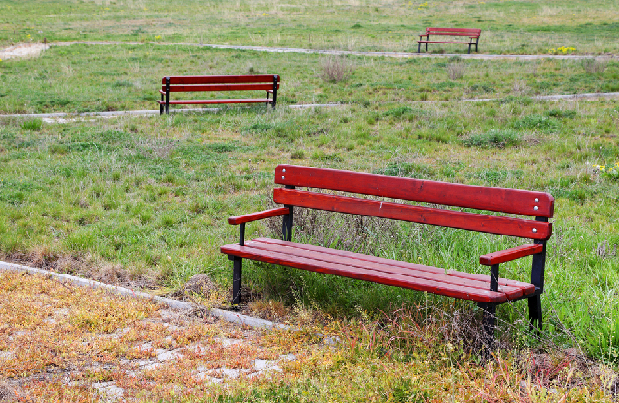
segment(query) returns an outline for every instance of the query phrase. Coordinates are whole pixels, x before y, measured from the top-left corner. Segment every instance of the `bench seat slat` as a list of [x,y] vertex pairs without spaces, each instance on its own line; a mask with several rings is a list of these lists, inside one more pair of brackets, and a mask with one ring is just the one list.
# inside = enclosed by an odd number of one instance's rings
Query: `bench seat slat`
[[323,168],[316,168],[282,164],[275,168],[275,184],[325,189],[405,200],[430,203],[522,215],[552,217],[554,210],[554,199],[549,193],[515,189],[495,188],[399,177],[390,177],[381,175]]
[[446,227],[463,229],[494,234],[515,236],[534,239],[546,239],[550,237],[552,228],[550,223],[528,220],[517,218],[477,214],[419,206],[350,197],[340,196],[281,188],[275,188],[273,195],[273,199],[276,203],[343,213],[379,217]]
[[[423,267],[443,273],[446,271],[434,267],[421,265],[400,261],[346,251],[322,247],[309,244],[295,244],[295,248],[304,249],[310,251],[320,252],[332,254],[337,256],[350,257],[361,260],[378,263],[395,267],[401,267],[406,269]],[[517,287],[526,290],[525,295],[535,292],[532,284],[505,278],[499,278],[498,282],[500,286]],[[488,281],[488,275],[463,272],[452,270],[446,270],[450,276],[481,281]],[[267,243],[277,245],[287,245],[291,243],[289,242],[277,239],[267,238],[259,238],[252,240],[255,242]]]
[[478,288],[452,284],[447,282],[393,273],[380,272],[364,267],[354,267],[331,261],[325,261],[294,255],[294,247],[288,254],[265,249],[254,248],[249,244],[242,246],[235,244],[222,246],[221,251],[226,254],[276,264],[322,273],[332,274],[390,285],[452,297],[479,302],[488,302],[499,303],[507,301],[507,294],[500,292],[495,292]]
[[[451,271],[447,272],[443,269],[419,264],[412,264],[398,265],[393,261],[386,259],[382,262],[377,262],[365,259],[365,255],[353,253],[350,257],[338,254],[336,250],[319,247],[313,250],[309,250],[302,244],[287,242],[282,244],[266,242],[262,239],[257,239],[245,243],[248,247],[312,259],[324,262],[341,264],[354,269],[364,269],[390,275],[395,274],[416,278],[437,281],[447,284],[460,285],[485,291],[490,289],[490,275],[474,278],[461,277],[453,274],[459,272]],[[528,291],[534,291],[534,287],[529,284],[521,283],[516,285],[500,284],[501,290],[506,296],[508,300],[514,300],[522,297],[524,293],[523,288],[532,288]]]
[[[170,100],[168,104],[214,104],[237,103],[260,103],[273,102],[269,99],[212,99],[210,100]],[[164,101],[155,101],[161,104],[165,105],[167,103]]]
[[[417,42],[420,43],[440,43],[459,44],[468,44],[471,42],[453,41],[423,41],[421,40]],[[474,45],[474,42],[473,43]]]
[[[170,85],[170,92],[197,92],[220,91],[234,91],[257,90],[261,90],[265,91],[273,89],[273,84],[224,84],[192,85]],[[162,90],[165,94],[166,87],[162,85]]]

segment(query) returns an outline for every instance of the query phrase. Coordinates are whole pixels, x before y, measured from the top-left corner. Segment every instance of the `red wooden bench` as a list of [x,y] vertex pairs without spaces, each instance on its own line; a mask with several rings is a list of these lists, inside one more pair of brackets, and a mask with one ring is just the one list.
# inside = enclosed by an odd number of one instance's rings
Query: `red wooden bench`
[[[233,306],[241,303],[241,263],[244,258],[306,270],[342,276],[442,295],[477,302],[484,311],[484,330],[489,343],[493,342],[495,309],[498,304],[527,298],[531,327],[542,328],[542,314],[540,296],[543,291],[546,242],[551,235],[552,225],[547,219],[553,216],[554,200],[552,196],[543,192],[466,185],[338,170],[287,165],[278,165],[275,170],[275,183],[286,186],[274,189],[273,200],[284,207],[246,215],[229,217],[229,224],[240,225],[240,243],[221,246],[221,251],[233,261]],[[532,239],[531,243],[481,256],[480,263],[490,267],[489,274],[475,274],[382,258],[306,244],[291,242],[292,226],[295,207],[309,208],[349,214],[372,216],[452,228]],[[259,219],[283,215],[283,240],[260,238],[249,241],[244,240],[245,224]],[[534,217],[534,219],[483,213],[476,213],[395,202],[321,193],[309,190],[301,190],[296,187],[321,189],[410,201]],[[499,277],[499,264],[529,255],[533,256],[530,283]]]
[[[162,78],[162,86],[160,90],[161,100],[157,101],[160,105],[160,114],[163,114],[165,107],[165,112],[169,115],[169,104],[216,104],[239,103],[270,103],[274,109],[277,99],[277,93],[280,79],[279,75],[268,75],[224,75],[202,76],[167,76]],[[247,90],[262,90],[266,91],[266,98],[243,99],[219,99],[197,100],[170,100],[170,93],[176,92],[237,91],[245,91]],[[269,99],[269,94],[272,94],[272,99]]]
[[[421,44],[425,43],[427,53],[428,47],[428,43],[457,43],[468,44],[468,53],[471,54],[471,46],[475,43],[475,51],[478,52],[478,45],[479,37],[481,33],[481,29],[463,28],[426,28],[426,32],[424,34],[420,34],[420,39],[418,42],[418,52],[420,54]],[[469,38],[468,42],[462,41],[430,41],[430,35],[446,36],[465,37]],[[423,36],[427,39],[422,40]]]

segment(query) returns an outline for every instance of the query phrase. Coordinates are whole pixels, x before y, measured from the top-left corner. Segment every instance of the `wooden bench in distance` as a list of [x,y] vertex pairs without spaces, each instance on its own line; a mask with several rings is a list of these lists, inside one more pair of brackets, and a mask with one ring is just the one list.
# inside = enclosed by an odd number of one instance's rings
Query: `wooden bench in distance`
[[[424,34],[420,34],[420,39],[418,42],[418,52],[420,54],[421,44],[425,43],[427,53],[428,47],[428,43],[455,43],[468,44],[468,53],[471,54],[471,47],[473,44],[476,46],[475,51],[478,52],[478,45],[479,37],[481,33],[481,29],[463,28],[426,28],[426,32]],[[463,37],[468,37],[470,41],[430,41],[430,35]],[[423,36],[427,39],[422,40]]]
[[[275,170],[275,183],[286,186],[274,189],[273,200],[284,207],[246,215],[229,217],[229,224],[240,225],[240,243],[221,246],[221,251],[233,261],[233,305],[241,303],[241,265],[244,258],[311,271],[342,276],[477,302],[484,311],[484,328],[489,348],[493,345],[496,305],[525,298],[528,302],[530,326],[542,328],[541,296],[544,286],[544,271],[546,255],[546,242],[551,235],[552,225],[547,219],[553,216],[554,200],[552,196],[543,192],[466,185],[338,170],[287,165],[278,165]],[[295,208],[306,208],[391,219],[531,239],[531,243],[481,256],[480,263],[490,267],[489,274],[475,274],[382,258],[306,244],[291,242],[292,227]],[[283,240],[260,238],[249,241],[244,240],[245,224],[259,219],[283,215]],[[499,277],[499,264],[529,255],[533,255],[530,283]],[[475,213],[396,202],[391,199],[428,203],[516,215],[533,216],[534,219],[483,213]],[[361,195],[384,197],[385,201],[321,193],[297,187],[346,192]]]
[[[160,105],[160,114],[163,114],[165,107],[165,112],[169,115],[169,105],[174,104],[216,104],[239,103],[270,103],[274,109],[276,104],[280,78],[279,75],[216,75],[212,76],[167,76],[162,78],[162,86],[160,90],[161,100],[157,101]],[[219,99],[197,100],[170,100],[170,94],[176,92],[204,92],[215,91],[219,92],[230,91],[256,91],[261,90],[266,91],[266,98],[240,99]],[[272,99],[269,99],[269,94],[272,94]]]

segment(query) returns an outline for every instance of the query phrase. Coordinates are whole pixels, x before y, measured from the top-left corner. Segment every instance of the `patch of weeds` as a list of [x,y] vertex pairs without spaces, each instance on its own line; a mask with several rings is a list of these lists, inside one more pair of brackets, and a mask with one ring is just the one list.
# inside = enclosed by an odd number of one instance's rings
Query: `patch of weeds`
[[321,150],[316,150],[312,155],[312,159],[317,160],[325,161],[338,162],[344,162],[344,160],[338,153],[328,154]]
[[383,175],[405,177],[426,178],[430,178],[434,177],[436,173],[434,169],[427,165],[409,162],[390,162],[385,168],[374,171],[373,173]]
[[589,59],[585,59],[581,61],[581,63],[583,68],[586,72],[590,74],[603,73],[607,66],[608,62],[604,60]]
[[554,133],[558,131],[560,126],[558,121],[550,117],[545,116],[541,115],[529,115],[515,121],[512,126],[518,130],[538,130],[547,133]]
[[401,106],[394,108],[390,109],[383,113],[384,116],[402,117],[402,116],[407,114],[413,111],[413,109],[407,106]]
[[410,107],[406,106],[400,106],[388,110],[383,113],[383,116],[399,117],[407,117],[409,121],[417,117],[421,117],[428,116],[429,112],[423,109],[417,109],[419,108],[414,109]]
[[506,129],[502,130],[498,129],[493,129],[485,133],[471,135],[462,141],[464,145],[470,147],[493,148],[504,148],[520,144],[521,139],[519,133],[514,130]]
[[552,109],[548,111],[545,114],[550,117],[561,118],[569,118],[571,119],[577,116],[577,112],[574,110],[566,110]]
[[295,159],[300,160],[305,158],[305,152],[302,150],[296,150],[291,153],[291,159]]
[[495,92],[495,88],[491,86],[486,84],[475,84],[469,87],[469,91],[476,92],[492,93]]
[[606,178],[613,180],[619,181],[619,161],[612,165],[607,166],[605,165],[594,165],[594,168],[599,175]]
[[483,182],[489,185],[494,186],[506,182],[508,179],[513,178],[517,179],[522,177],[524,173],[520,170],[491,169],[484,169],[473,175],[478,178],[483,180]]
[[42,119],[36,118],[35,119],[31,119],[27,120],[22,123],[22,129],[26,130],[35,131],[40,131],[42,127],[43,123]]
[[236,145],[228,143],[212,143],[214,144],[209,144],[205,147],[217,153],[233,152],[231,151],[233,151],[237,148]]
[[115,87],[133,87],[134,85],[131,81],[125,80],[116,80],[118,81],[114,82],[112,86]]

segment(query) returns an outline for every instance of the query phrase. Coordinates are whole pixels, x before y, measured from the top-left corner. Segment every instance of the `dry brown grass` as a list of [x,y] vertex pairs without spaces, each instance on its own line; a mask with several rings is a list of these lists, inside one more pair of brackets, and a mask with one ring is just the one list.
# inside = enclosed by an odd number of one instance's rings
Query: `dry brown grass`
[[301,333],[289,338],[295,342],[280,343],[286,338],[232,326],[208,316],[202,317],[180,313],[141,299],[120,297],[103,291],[77,287],[48,278],[24,274],[1,272],[0,278],[0,351],[0,402],[13,400],[34,402],[73,401],[95,401],[119,398],[122,389],[122,398],[133,401],[154,401],[173,398],[177,393],[194,397],[219,395],[224,387],[233,389],[238,385],[263,383],[267,372],[269,378],[287,377],[286,372],[259,370],[256,360],[267,360],[270,365],[286,366],[287,361],[281,355],[294,353],[297,360],[302,359],[308,338]]

